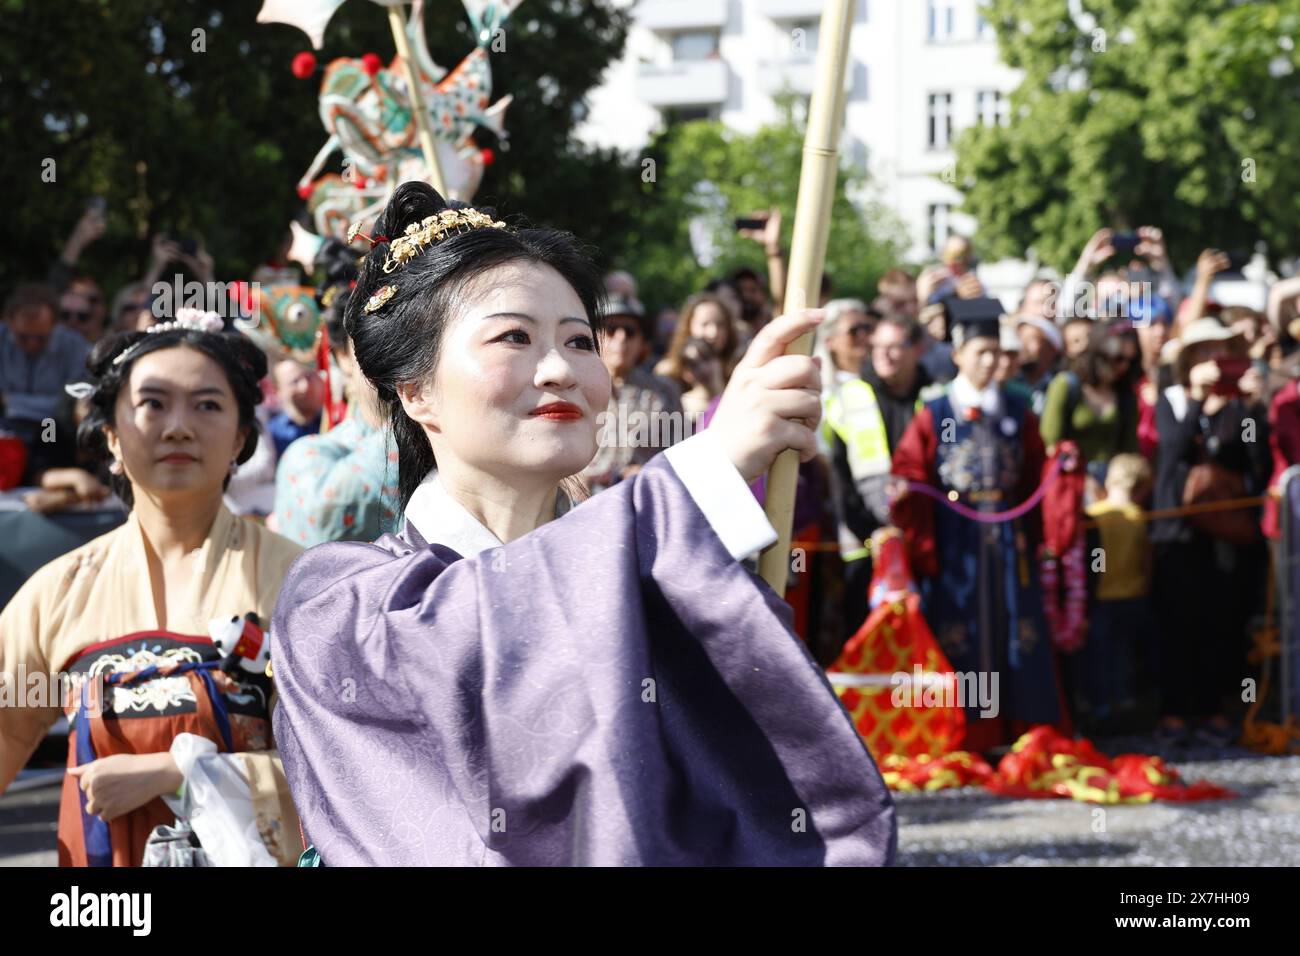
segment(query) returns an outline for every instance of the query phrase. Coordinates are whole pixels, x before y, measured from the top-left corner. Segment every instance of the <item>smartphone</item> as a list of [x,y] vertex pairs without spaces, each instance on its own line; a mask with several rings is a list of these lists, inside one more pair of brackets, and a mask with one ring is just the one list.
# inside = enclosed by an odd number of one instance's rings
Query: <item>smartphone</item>
[[1227,271],[1236,273],[1240,273],[1250,261],[1252,257],[1251,253],[1241,252],[1228,252],[1229,266]]
[[88,200],[86,207],[87,211],[95,211],[101,216],[105,215],[106,209],[106,199],[102,196],[95,196]]
[[1110,242],[1116,256],[1132,256],[1135,252],[1136,248],[1139,243],[1139,237],[1135,234],[1129,233],[1113,235]]
[[1251,363],[1249,358],[1228,357],[1215,360],[1220,372],[1220,377],[1212,389],[1212,393],[1227,396],[1233,396],[1239,393],[1239,383],[1242,376],[1250,367]]
[[193,257],[196,254],[198,246],[196,239],[192,237],[178,236],[173,236],[171,240],[178,245],[184,255]]
[[762,229],[766,227],[767,220],[758,218],[736,218],[734,221],[736,230],[739,231],[750,229]]

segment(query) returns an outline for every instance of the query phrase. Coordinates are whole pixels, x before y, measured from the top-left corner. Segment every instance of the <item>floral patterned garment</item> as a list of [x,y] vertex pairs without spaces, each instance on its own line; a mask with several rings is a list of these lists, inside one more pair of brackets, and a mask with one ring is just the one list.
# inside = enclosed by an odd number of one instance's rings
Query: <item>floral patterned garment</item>
[[373,541],[395,526],[397,498],[397,452],[387,430],[372,428],[355,413],[326,434],[307,436],[293,443],[282,456],[277,472],[274,526],[278,532],[296,543],[307,547],[331,541],[346,540]]

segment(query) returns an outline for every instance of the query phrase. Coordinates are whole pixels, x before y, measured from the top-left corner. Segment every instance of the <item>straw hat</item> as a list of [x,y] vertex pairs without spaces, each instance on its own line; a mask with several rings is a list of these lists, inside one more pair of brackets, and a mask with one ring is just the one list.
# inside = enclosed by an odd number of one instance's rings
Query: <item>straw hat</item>
[[1190,323],[1181,331],[1178,337],[1184,348],[1205,342],[1220,342],[1239,337],[1240,333],[1234,331],[1221,324],[1218,320],[1211,318],[1201,318]]
[[1029,325],[1037,329],[1044,335],[1055,351],[1060,352],[1064,350],[1064,344],[1061,331],[1055,324],[1042,316],[1032,315],[1022,315],[1015,318],[1015,327],[1017,328],[1021,325]]

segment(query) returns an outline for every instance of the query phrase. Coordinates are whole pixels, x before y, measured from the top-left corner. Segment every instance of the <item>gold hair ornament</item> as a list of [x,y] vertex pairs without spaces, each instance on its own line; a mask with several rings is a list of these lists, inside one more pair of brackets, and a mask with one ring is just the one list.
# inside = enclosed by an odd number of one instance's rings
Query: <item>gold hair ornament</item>
[[363,312],[368,314],[376,311],[388,302],[397,291],[397,286],[390,284],[382,287],[375,292],[367,301],[363,308]]
[[444,209],[439,213],[407,226],[404,235],[391,242],[388,258],[383,267],[383,272],[388,273],[411,260],[429,246],[450,235],[455,235],[481,228],[506,228],[506,224],[476,210],[470,209]]

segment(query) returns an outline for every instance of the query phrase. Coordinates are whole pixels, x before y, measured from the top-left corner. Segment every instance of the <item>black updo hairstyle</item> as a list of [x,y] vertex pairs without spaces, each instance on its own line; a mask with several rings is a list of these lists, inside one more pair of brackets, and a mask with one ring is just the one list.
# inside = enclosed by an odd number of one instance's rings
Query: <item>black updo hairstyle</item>
[[[267,357],[256,344],[242,334],[178,328],[154,333],[135,331],[113,333],[98,341],[87,358],[90,384],[94,387],[88,412],[78,428],[78,441],[82,449],[105,464],[113,460],[103,427],[115,425],[116,404],[120,392],[128,385],[132,368],[139,358],[158,350],[183,346],[195,349],[213,360],[225,373],[238,407],[239,425],[247,430],[247,437],[236,461],[242,464],[251,458],[257,446],[258,434],[255,407],[262,399],[261,381],[267,374]],[[111,487],[129,510],[133,507],[132,487],[127,475],[110,475]],[[114,365],[114,358],[136,345],[127,360]],[[229,474],[223,484],[223,489],[229,484]]]
[[359,272],[358,258],[356,252],[341,240],[331,236],[325,239],[314,260],[315,269],[323,274],[323,279],[317,289],[317,299],[328,334],[331,348],[346,353],[348,340],[345,322],[346,307],[350,297],[352,283],[357,280]]
[[[436,367],[446,326],[459,294],[469,282],[490,269],[514,262],[534,262],[552,267],[569,283],[582,303],[599,342],[603,297],[603,281],[589,253],[571,234],[550,229],[482,227],[443,237],[388,273],[383,272],[391,241],[401,237],[407,227],[447,209],[473,209],[495,218],[493,210],[445,199],[425,182],[400,184],[371,232],[378,239],[364,259],[357,284],[350,298],[345,321],[361,371],[374,386],[387,412],[399,455],[399,496],[402,509],[436,462],[423,427],[407,416],[396,391],[399,385],[428,378]],[[382,306],[367,314],[363,309],[376,290],[392,284],[397,290]]]

